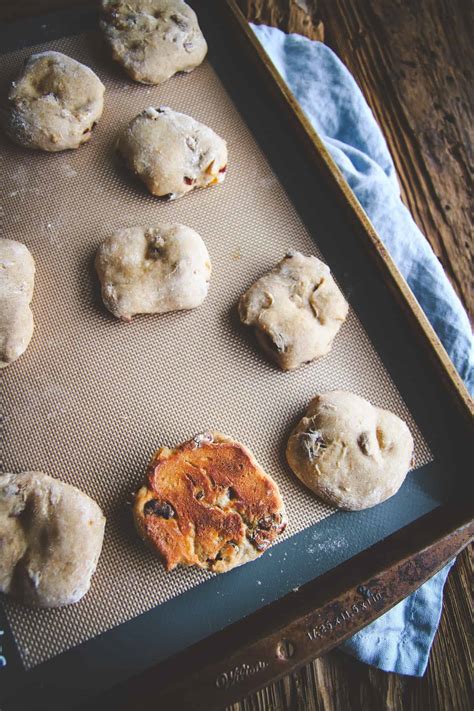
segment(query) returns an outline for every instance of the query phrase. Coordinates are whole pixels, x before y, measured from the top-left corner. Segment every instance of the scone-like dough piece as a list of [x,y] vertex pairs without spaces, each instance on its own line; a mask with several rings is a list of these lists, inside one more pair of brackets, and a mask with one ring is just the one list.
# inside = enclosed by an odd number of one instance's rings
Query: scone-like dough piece
[[298,252],[290,252],[275,268],[256,281],[239,299],[239,313],[242,323],[254,327],[257,339],[265,352],[284,370],[290,370],[327,354],[331,349],[333,340],[348,313],[348,305],[330,273],[329,267],[314,256],[307,257]]
[[147,84],[160,84],[178,72],[190,72],[203,62],[207,52],[207,44],[199,27],[196,14],[183,0],[102,0],[102,15],[100,24],[106,39],[112,50],[113,58],[120,63],[134,80]]
[[12,83],[8,98],[9,102],[9,110],[6,119],[6,132],[13,141],[25,147],[53,152],[76,148],[90,139],[92,129],[102,114],[105,87],[96,75],[90,68],[59,52],[48,51],[33,55],[26,61],[22,72],[18,79]]
[[288,463],[300,480],[327,503],[346,510],[361,510],[377,505],[394,495],[400,487],[413,463],[413,438],[405,422],[391,412],[374,407],[370,402],[352,393],[340,391],[334,391],[314,397],[307,411],[290,436],[286,452]]
[[227,143],[211,129],[187,115],[174,111],[167,107],[148,107],[132,120],[120,137],[118,143],[118,149],[130,169],[142,180],[153,195],[174,199],[183,195],[198,187],[207,187],[224,181],[227,164]]
[[182,224],[168,225],[164,224],[156,227],[136,227],[119,229],[101,243],[96,256],[96,268],[101,283],[102,297],[105,305],[113,315],[125,321],[130,321],[134,314],[157,313],[196,308],[201,305],[206,297],[211,273],[211,263],[207,249],[200,235],[192,229]]
[[25,245],[16,241],[7,239],[0,239],[0,368],[5,367],[21,356],[27,348],[31,339],[34,327],[32,311],[30,305],[33,295],[35,268],[34,259]]
[[78,489],[40,472],[27,472],[18,474],[0,474],[0,592],[10,594],[26,605],[41,607],[56,607],[78,602],[88,590],[102,549],[105,521],[104,515],[95,501]]
[[256,558],[264,552],[284,529],[287,521],[284,506],[277,485],[272,478],[264,473],[248,449],[229,438],[217,433],[205,433],[197,436],[174,449],[163,447],[156,452],[148,467],[146,484],[136,494],[134,505],[135,524],[142,539],[158,553],[168,571],[179,565],[193,565],[219,573],[225,572]]

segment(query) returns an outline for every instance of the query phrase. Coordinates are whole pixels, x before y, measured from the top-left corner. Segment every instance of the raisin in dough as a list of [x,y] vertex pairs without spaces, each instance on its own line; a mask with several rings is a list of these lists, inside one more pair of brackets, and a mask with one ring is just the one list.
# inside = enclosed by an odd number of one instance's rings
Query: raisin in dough
[[207,52],[207,44],[199,27],[196,14],[183,0],[102,0],[102,14],[100,24],[107,42],[111,48],[113,58],[122,65],[133,80],[147,84],[160,84],[178,72],[190,72],[203,62]]
[[200,235],[190,228],[180,224],[153,227],[136,227],[117,230],[101,244],[96,256],[96,268],[101,283],[102,297],[105,305],[113,315],[129,322],[134,314],[163,313],[176,310],[191,309],[200,306],[206,297],[211,273],[211,264],[207,249]]
[[0,591],[11,595],[27,605],[43,607],[56,607],[78,602],[87,592],[100,555],[103,541],[105,519],[97,503],[80,490],[40,472],[27,472],[18,474],[0,474]]
[[405,422],[391,412],[374,407],[370,402],[352,393],[340,391],[335,391],[320,395],[312,400],[307,411],[290,436],[286,452],[289,465],[300,480],[326,502],[342,509],[359,510],[374,506],[393,496],[401,486],[412,464],[413,450],[413,439]]
[[161,558],[168,571],[179,565],[195,566],[221,573],[259,557],[284,530],[287,521],[284,506],[277,485],[270,476],[264,473],[248,449],[229,438],[217,433],[205,433],[197,436],[174,449],[162,448],[155,453],[148,467],[146,484],[136,494],[134,505],[134,520],[140,536]]
[[148,107],[132,120],[120,137],[118,143],[118,149],[130,169],[142,180],[153,195],[174,199],[181,196],[197,187],[207,187],[224,181],[227,164],[227,143],[208,127],[189,116],[175,111],[167,107]]
[[59,52],[48,51],[38,54],[34,54],[26,61],[22,72],[18,79],[13,82],[8,98],[9,107],[6,119],[6,132],[13,141],[25,147],[53,152],[76,148],[90,139],[92,129],[102,114],[105,87],[92,70],[79,62]]
[[14,240],[0,239],[0,368],[5,367],[21,356],[27,348],[31,339],[34,327],[32,311],[30,305],[33,295],[35,268],[34,259],[25,245]]
[[328,266],[313,256],[306,257],[298,252],[290,252],[275,268],[256,281],[241,297],[239,303],[239,315],[243,324],[254,327],[257,339],[265,352],[284,370],[289,370],[327,354],[331,349],[333,340],[348,313],[348,305],[332,277]]

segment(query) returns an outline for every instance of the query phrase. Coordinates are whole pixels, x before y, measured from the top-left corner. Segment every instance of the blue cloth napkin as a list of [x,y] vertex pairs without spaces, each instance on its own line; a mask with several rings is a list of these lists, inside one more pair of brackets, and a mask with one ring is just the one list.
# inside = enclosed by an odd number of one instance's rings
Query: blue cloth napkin
[[[348,70],[331,50],[322,43],[311,41],[299,35],[287,35],[277,29],[252,25],[253,30],[308,117],[378,232],[437,333],[470,392],[474,394],[474,346],[468,317],[429,244],[417,227],[401,199],[394,165],[380,129],[360,90]],[[360,660],[385,670],[409,675],[423,676],[427,665],[431,646],[441,615],[443,587],[452,562],[417,591],[342,645],[342,649]]]

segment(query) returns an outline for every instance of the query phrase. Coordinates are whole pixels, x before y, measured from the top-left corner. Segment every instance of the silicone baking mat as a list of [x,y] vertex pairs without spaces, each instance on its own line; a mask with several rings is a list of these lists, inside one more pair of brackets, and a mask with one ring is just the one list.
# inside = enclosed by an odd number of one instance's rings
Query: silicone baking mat
[[[10,601],[6,603],[7,614],[26,668],[32,667],[195,586],[210,576],[203,571],[182,568],[167,574],[134,533],[127,498],[142,480],[145,466],[156,446],[176,444],[203,430],[217,429],[247,444],[280,487],[290,519],[285,538],[331,515],[334,511],[305,490],[293,476],[284,462],[284,445],[290,429],[316,392],[339,388],[353,391],[405,418],[414,434],[417,466],[430,462],[430,451],[361,324],[352,309],[328,357],[292,373],[282,373],[265,360],[236,318],[235,306],[240,294],[291,248],[321,256],[317,246],[317,225],[311,235],[208,61],[190,75],[177,76],[162,86],[152,88],[133,84],[105,58],[97,34],[89,33],[3,56],[0,79],[5,82],[31,52],[47,48],[61,51],[93,67],[106,86],[105,111],[88,144],[75,151],[52,155],[22,150],[0,137],[0,235],[24,242],[34,255],[37,270],[34,299],[35,335],[26,354],[3,373],[3,439],[1,463],[3,471],[43,470],[81,488],[97,500],[108,516],[103,552],[89,593],[78,605],[54,610],[28,610]],[[135,318],[131,324],[118,323],[103,307],[93,267],[94,253],[101,240],[117,227],[181,221],[199,231],[207,245],[214,266],[209,295],[202,307],[191,312]],[[115,140],[128,121],[148,105],[168,105],[208,124],[228,141],[229,167],[225,183],[167,204],[152,197],[121,166],[114,153]]]

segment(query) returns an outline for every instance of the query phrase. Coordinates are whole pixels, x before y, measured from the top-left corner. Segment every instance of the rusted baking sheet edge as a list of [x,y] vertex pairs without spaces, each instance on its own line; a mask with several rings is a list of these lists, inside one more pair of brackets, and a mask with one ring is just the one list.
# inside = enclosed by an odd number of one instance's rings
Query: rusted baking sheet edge
[[439,508],[294,592],[129,681],[97,701],[93,708],[123,711],[149,706],[162,709],[221,709],[333,648],[392,607],[440,569],[474,538],[474,527],[470,509],[463,512],[457,505]]

